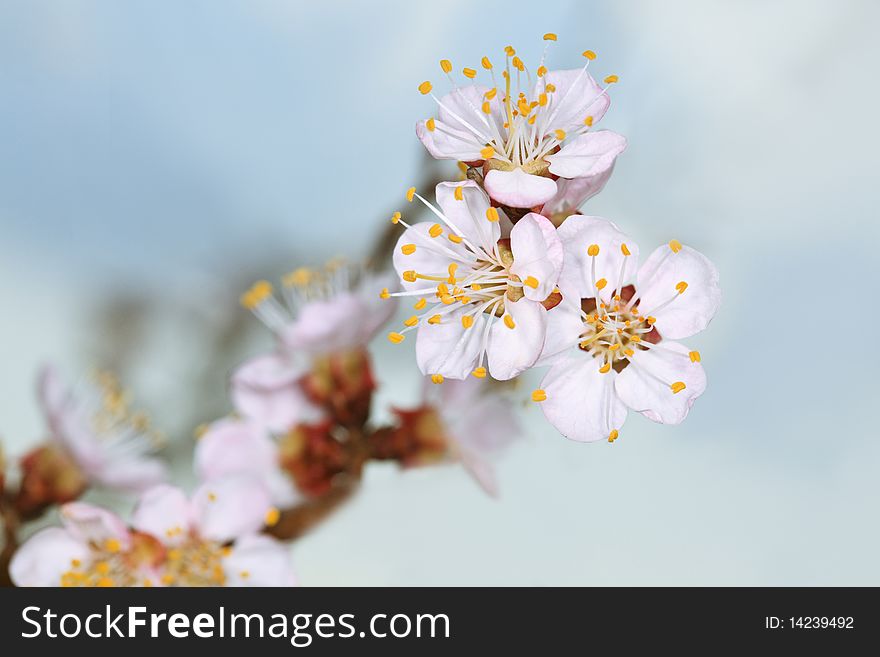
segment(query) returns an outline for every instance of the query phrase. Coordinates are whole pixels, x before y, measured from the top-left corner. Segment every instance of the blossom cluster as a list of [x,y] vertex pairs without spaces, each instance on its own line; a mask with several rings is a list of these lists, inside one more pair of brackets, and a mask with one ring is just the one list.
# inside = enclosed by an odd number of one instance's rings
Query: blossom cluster
[[[487,84],[477,84],[478,68],[463,68],[460,84],[448,59],[439,62],[452,90],[438,97],[427,80],[417,90],[436,101],[437,113],[416,125],[417,136],[433,158],[458,161],[461,179],[437,183],[432,201],[410,187],[405,196],[431,219],[411,223],[396,211],[391,221],[403,229],[390,258],[394,272],[335,259],[319,267],[300,267],[283,276],[278,286],[261,279],[242,294],[240,303],[267,327],[272,346],[242,363],[229,375],[229,413],[198,426],[193,454],[193,495],[169,484],[169,470],[159,453],[166,440],[113,375],[101,371],[70,387],[51,366],[40,372],[38,390],[48,437],[8,468],[0,450],[0,580],[22,586],[205,586],[293,585],[295,581],[285,541],[297,539],[356,492],[365,468],[392,462],[403,468],[459,463],[489,495],[498,493],[492,462],[522,433],[514,409],[516,387],[503,385],[541,367],[544,380],[530,395],[559,433],[578,442],[617,441],[629,409],[663,424],[680,424],[707,385],[700,352],[681,343],[705,329],[718,309],[721,297],[717,270],[705,256],[674,238],[641,259],[638,244],[610,220],[580,212],[582,204],[603,189],[627,143],[622,135],[597,127],[608,110],[615,74],[598,81],[589,73],[597,54],[585,50],[582,68],[550,71],[547,52],[557,35],[546,33],[544,53],[533,70],[508,45],[501,68],[484,56],[480,64]],[[398,345],[415,332],[415,358],[422,376],[418,403],[377,414],[375,394],[381,380],[369,344],[405,304],[413,308],[387,339]],[[80,499],[93,487],[138,496],[129,519]],[[20,541],[19,529],[55,509],[61,521]]]
[[[567,437],[579,441],[617,440],[629,408],[657,422],[679,424],[707,385],[700,353],[677,342],[704,330],[718,309],[721,297],[716,267],[700,253],[674,239],[653,251],[640,267],[638,245],[608,219],[581,214],[578,208],[604,186],[627,142],[620,134],[595,128],[610,106],[609,89],[619,78],[609,74],[600,85],[588,72],[597,55],[587,49],[583,68],[551,71],[546,65],[547,47],[533,72],[508,45],[500,81],[488,56],[480,62],[491,84],[476,84],[477,69],[464,67],[465,85],[456,82],[449,59],[439,63],[453,89],[439,98],[428,80],[417,88],[436,102],[438,115],[417,123],[416,133],[432,157],[459,161],[465,180],[439,183],[435,190],[436,206],[410,187],[406,200],[419,199],[435,220],[410,225],[396,212],[391,221],[405,226],[392,258],[403,290],[384,295],[414,299],[415,313],[387,338],[401,344],[409,331],[416,331],[416,359],[421,372],[435,382],[472,377],[510,380],[537,366],[550,366],[541,386],[531,394],[551,424]],[[558,39],[552,32],[543,37],[548,45]]]

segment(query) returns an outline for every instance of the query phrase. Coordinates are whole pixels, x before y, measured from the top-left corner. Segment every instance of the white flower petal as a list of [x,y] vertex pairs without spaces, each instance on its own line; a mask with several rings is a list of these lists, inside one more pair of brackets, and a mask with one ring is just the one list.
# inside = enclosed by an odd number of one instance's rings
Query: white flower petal
[[132,514],[131,525],[139,531],[150,534],[164,543],[173,545],[185,539],[193,523],[193,512],[189,501],[184,493],[180,489],[170,485],[162,484],[145,491],[140,498]]
[[[667,244],[655,250],[638,272],[636,292],[640,300],[638,304],[641,314],[656,316],[656,328],[665,339],[684,339],[705,329],[719,308],[721,300],[718,271],[706,257],[692,248],[683,245],[676,254]],[[676,286],[685,281],[687,288],[679,295]]]
[[240,537],[235,543],[229,556],[224,559],[224,568],[227,578],[226,585],[236,587],[287,587],[296,585],[296,579],[291,564],[290,547],[268,536],[255,534]]
[[557,194],[543,206],[542,213],[546,216],[551,217],[556,214],[561,213],[571,214],[579,209],[587,200],[601,191],[610,178],[614,168],[613,165],[607,169],[595,175],[570,179],[561,178],[557,180]]
[[563,246],[555,227],[547,218],[535,213],[529,213],[519,220],[511,232],[511,245],[514,261],[510,271],[524,281],[531,278],[537,281],[537,287],[523,286],[525,297],[534,301],[543,301],[552,293],[556,286],[563,266]]
[[490,88],[482,85],[469,85],[460,87],[441,98],[438,113],[438,117],[441,125],[447,125],[455,130],[469,134],[483,146],[490,142],[495,131],[490,128],[492,121],[497,128],[504,123],[504,111],[500,102],[500,98],[497,94],[490,103],[491,114],[487,115],[482,112],[482,105],[485,99],[484,95]]
[[427,127],[426,121],[421,121],[416,124],[416,134],[430,154],[437,159],[453,159],[467,162],[481,160],[480,152],[485,145],[479,138],[466,129],[458,129],[453,125],[447,124],[439,120],[435,120],[435,128],[432,132]]
[[[664,341],[646,351],[637,351],[630,364],[617,376],[615,385],[618,395],[627,406],[654,421],[665,424],[678,424],[684,420],[694,402],[705,390],[707,381],[704,369],[699,362],[692,362],[687,348],[677,342]],[[682,382],[687,386],[678,393],[673,393],[670,383]]]
[[466,329],[462,326],[461,317],[474,309],[469,307],[459,308],[443,316],[440,324],[430,324],[424,319],[418,330],[416,346],[416,355],[418,366],[424,375],[440,374],[449,379],[466,379],[476,367],[477,360],[481,352],[482,340],[486,319],[485,313],[476,316],[472,328]]
[[567,352],[576,347],[580,334],[585,330],[581,310],[580,297],[564,297],[562,302],[547,313],[547,329],[542,353],[536,366],[553,365],[559,357],[566,357]]
[[72,502],[62,506],[60,515],[63,523],[70,535],[84,543],[92,542],[101,546],[109,539],[117,540],[124,550],[130,545],[130,535],[126,524],[119,516],[105,509],[83,502]]
[[611,104],[607,93],[602,93],[602,87],[583,69],[549,71],[537,84],[535,98],[543,90],[545,84],[553,84],[557,89],[548,95],[548,105],[543,108],[542,115],[553,118],[546,125],[546,134],[558,129],[570,132],[583,126],[587,116],[592,116],[594,123],[598,123]]
[[260,530],[265,524],[266,515],[272,507],[270,494],[265,486],[256,477],[245,475],[232,475],[204,483],[193,495],[192,506],[199,533],[202,537],[221,542],[225,542]]
[[461,464],[483,490],[491,497],[497,498],[499,493],[497,478],[492,464],[484,457],[477,453],[464,450],[459,450],[459,457]]
[[550,163],[549,172],[564,178],[576,178],[597,176],[606,172],[613,166],[618,155],[624,151],[627,145],[626,140],[623,136],[608,130],[593,131],[579,136],[565,144],[560,151],[545,158]]
[[49,527],[38,532],[28,539],[15,553],[9,565],[9,574],[14,584],[19,587],[55,587],[60,585],[62,574],[70,570],[73,559],[84,563],[88,561],[90,554],[88,546],[61,527]]
[[[597,282],[604,278],[607,283],[599,294],[604,301],[609,302],[619,282],[623,286],[635,277],[638,260],[638,246],[625,235],[614,223],[599,217],[574,215],[567,218],[558,229],[558,234],[564,246],[565,255],[562,273],[560,277],[560,287],[564,295],[568,295],[583,299],[596,297],[596,291],[592,279],[593,257],[588,254],[589,247],[593,245],[599,246],[599,252],[595,259],[595,278]],[[621,250],[624,243],[631,254],[626,257]],[[619,280],[624,259],[626,263],[623,276],[623,280]]]
[[[429,232],[433,223],[423,222],[411,226],[404,231],[398,241],[393,254],[393,263],[396,271],[402,278],[405,271],[414,271],[421,274],[442,275],[447,272],[450,263],[455,262],[469,267],[475,262],[475,258],[463,244],[456,244],[447,239],[446,233],[432,239]],[[436,283],[420,280],[412,282],[402,280],[401,284],[405,290],[409,291],[436,287]],[[403,253],[403,246],[415,245],[415,251],[410,254]]]
[[602,375],[599,371],[602,362],[579,350],[569,358],[556,363],[547,374],[541,385],[548,398],[539,404],[548,421],[567,438],[582,442],[591,442],[608,439],[612,430],[620,430],[626,419],[627,409],[614,390],[614,371]]
[[107,459],[98,467],[94,467],[90,473],[90,478],[99,485],[109,489],[135,493],[139,493],[165,481],[168,479],[168,468],[164,461],[158,458],[145,456],[134,456],[130,457]]
[[531,208],[542,205],[557,194],[557,183],[550,178],[526,173],[520,167],[507,171],[495,169],[489,171],[484,180],[485,189],[496,202],[515,208]]
[[510,329],[503,319],[493,319],[487,351],[489,372],[493,378],[500,380],[509,380],[533,366],[541,352],[546,334],[546,310],[540,303],[522,298],[516,302],[505,301],[505,313],[512,318],[515,327]]
[[236,410],[243,416],[272,431],[281,433],[297,423],[315,421],[322,416],[321,410],[308,400],[299,384],[306,371],[302,366],[293,364],[287,356],[276,353],[268,353],[247,361],[234,372],[230,381],[230,395]]
[[[488,220],[486,213],[490,205],[489,196],[474,182],[469,180],[455,183],[449,182],[443,182],[437,185],[435,190],[437,202],[444,214],[456,228],[457,233],[468,240],[475,246],[480,247],[485,250],[487,254],[492,254],[496,244],[500,237],[500,231],[499,222],[493,222]],[[455,191],[457,187],[461,189],[462,201],[455,200]]]

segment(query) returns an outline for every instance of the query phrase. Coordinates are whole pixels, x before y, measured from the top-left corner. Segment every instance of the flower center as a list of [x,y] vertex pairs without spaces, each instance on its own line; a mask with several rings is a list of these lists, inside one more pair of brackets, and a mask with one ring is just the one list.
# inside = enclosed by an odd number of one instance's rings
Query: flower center
[[579,337],[578,348],[604,361],[599,371],[605,373],[612,369],[619,373],[628,366],[629,360],[637,350],[648,349],[643,343],[657,344],[662,337],[653,325],[655,318],[642,315],[636,303],[632,305],[635,295],[635,287],[630,285],[619,290],[608,304],[600,299],[592,298],[582,300],[581,307],[583,322],[583,330]]
[[[229,555],[230,549],[215,542],[191,536],[184,543],[168,549],[163,566],[162,583],[167,586],[202,587],[210,587],[223,586],[227,580],[222,560]],[[240,573],[244,578],[246,573]]]
[[153,581],[141,573],[146,569],[160,562],[166,550],[156,539],[149,535],[133,532],[131,536],[131,544],[127,551],[123,551],[120,541],[114,538],[106,539],[102,544],[92,543],[90,559],[85,562],[75,559],[71,561],[70,569],[62,574],[60,581],[61,587],[110,587],[151,586]]

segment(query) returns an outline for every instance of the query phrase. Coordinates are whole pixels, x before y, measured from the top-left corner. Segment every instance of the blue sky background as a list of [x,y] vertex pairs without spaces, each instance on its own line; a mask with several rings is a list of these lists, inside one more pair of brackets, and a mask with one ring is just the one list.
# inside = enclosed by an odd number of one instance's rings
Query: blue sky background
[[[872,408],[879,391],[871,335],[880,318],[872,293],[877,281],[877,67],[876,2],[445,2],[442,6],[408,2],[0,2],[0,8],[0,373],[0,434],[14,453],[40,438],[43,426],[32,393],[37,364],[53,358],[72,374],[94,363],[104,340],[94,315],[107,299],[129,294],[152,301],[152,311],[137,324],[140,341],[130,374],[134,389],[180,440],[188,440],[187,405],[206,393],[187,376],[207,358],[201,334],[234,312],[243,280],[339,255],[362,257],[386,216],[420,175],[422,153],[412,126],[433,109],[414,87],[437,74],[441,56],[467,66],[511,43],[526,57],[538,58],[546,30],[560,33],[550,63],[572,68],[586,47],[599,52],[598,71],[621,75],[605,125],[630,139],[610,184],[585,210],[616,220],[646,251],[674,237],[705,252],[721,269],[725,304],[709,331],[688,342],[702,351],[711,385],[683,427],[662,427],[632,416],[615,446],[573,444],[557,436],[534,408],[523,407],[528,436],[500,465],[501,501],[486,500],[456,467],[401,473],[390,467],[373,468],[358,500],[292,549],[305,584],[880,584],[878,511],[880,451]],[[413,400],[414,354],[376,344],[384,401]],[[208,391],[222,407],[223,382]],[[256,349],[269,340],[253,326]]]

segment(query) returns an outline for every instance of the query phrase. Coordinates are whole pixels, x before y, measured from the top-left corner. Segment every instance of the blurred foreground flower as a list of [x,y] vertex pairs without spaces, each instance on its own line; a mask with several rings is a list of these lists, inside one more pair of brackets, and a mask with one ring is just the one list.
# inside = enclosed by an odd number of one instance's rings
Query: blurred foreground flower
[[88,504],[77,502],[64,505],[61,510],[63,526],[44,529],[29,539],[16,553],[10,566],[11,579],[19,586],[287,586],[295,584],[287,549],[274,539],[258,533],[267,524],[277,522],[277,511],[270,505],[268,494],[258,482],[241,478],[228,478],[200,487],[190,501],[180,489],[165,485],[154,487],[143,494],[132,516],[131,527],[113,513]]
[[[608,180],[616,158],[626,147],[625,137],[610,131],[591,131],[611,105],[607,89],[618,80],[616,75],[607,76],[601,87],[587,71],[596,56],[591,50],[583,51],[586,63],[581,69],[548,71],[546,64],[547,46],[533,75],[511,46],[506,46],[501,85],[495,74],[495,67],[488,57],[482,57],[481,65],[491,80],[491,85],[472,84],[461,86],[452,78],[452,62],[441,59],[440,67],[453,86],[453,91],[441,98],[434,95],[430,81],[418,86],[422,94],[430,94],[438,105],[438,116],[417,123],[417,136],[434,158],[460,160],[475,171],[495,203],[512,208],[530,209],[550,216],[575,209],[589,197],[599,192]],[[477,78],[477,70],[465,67],[461,72],[469,81]],[[556,34],[549,33],[543,36],[547,45],[557,40]],[[515,221],[522,213],[513,213]]]
[[721,298],[717,270],[705,256],[675,240],[655,250],[638,270],[638,247],[612,223],[599,217],[572,216],[558,229],[566,247],[566,260],[561,282],[565,300],[551,315],[543,362],[552,366],[535,396],[549,421],[565,436],[578,441],[615,440],[625,419],[627,406],[654,421],[669,424],[680,423],[707,385],[700,354],[672,340],[690,337],[705,328],[717,311]]

